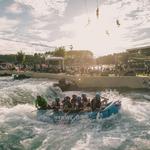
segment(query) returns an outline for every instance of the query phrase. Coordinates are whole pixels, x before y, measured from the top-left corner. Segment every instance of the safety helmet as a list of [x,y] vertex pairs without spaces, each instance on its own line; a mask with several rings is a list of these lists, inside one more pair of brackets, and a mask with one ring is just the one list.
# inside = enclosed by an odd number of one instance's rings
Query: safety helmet
[[74,94],[74,95],[71,96],[74,98],[76,98],[78,96]]
[[86,94],[84,93],[80,96],[85,97],[86,97]]
[[95,96],[98,100],[99,99],[101,95],[100,91],[99,93],[98,91]]
[[70,100],[70,97],[68,96],[65,97],[66,100]]
[[39,95],[37,95],[37,98],[41,98],[41,96]]
[[81,101],[81,97],[79,95],[77,98],[77,101]]

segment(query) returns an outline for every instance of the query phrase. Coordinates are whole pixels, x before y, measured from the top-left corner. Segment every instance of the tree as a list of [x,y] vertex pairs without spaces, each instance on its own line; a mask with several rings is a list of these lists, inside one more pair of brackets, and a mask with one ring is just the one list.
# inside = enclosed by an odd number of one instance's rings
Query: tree
[[58,57],[65,57],[65,54],[66,52],[64,47],[59,47],[55,49],[56,50],[52,52],[52,55]]
[[34,53],[33,60],[34,58],[34,64],[40,64],[45,62],[45,58],[42,54],[38,53]]
[[96,59],[96,61],[98,65],[101,64],[110,65],[111,64],[115,64],[115,55],[109,55],[105,56],[102,56]]
[[32,55],[26,55],[25,62],[23,62],[27,65],[33,65],[34,63],[34,56]]
[[17,63],[22,64],[24,64],[25,60],[26,56],[25,58],[25,52],[24,54],[21,50],[20,52],[17,52],[16,59]]
[[16,55],[12,54],[8,55],[0,55],[0,62],[5,62],[14,63],[16,60]]

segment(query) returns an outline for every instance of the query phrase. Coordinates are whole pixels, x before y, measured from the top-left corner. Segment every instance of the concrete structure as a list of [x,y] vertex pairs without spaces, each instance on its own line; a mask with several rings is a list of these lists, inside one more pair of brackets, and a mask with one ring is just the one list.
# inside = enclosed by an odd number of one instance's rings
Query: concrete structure
[[[135,89],[150,89],[150,76],[148,77],[127,76],[114,77],[94,76],[79,76],[67,75],[63,73],[59,74],[44,73],[30,72],[21,72],[24,74],[29,75],[33,78],[44,78],[52,80],[58,80],[64,78],[68,80],[71,80],[75,82],[78,88],[77,90],[80,89],[90,89],[107,88],[115,88],[120,89],[124,88]],[[8,73],[11,74],[15,74],[19,72],[14,71],[0,71],[0,74]]]
[[93,89],[100,88],[123,88],[140,89],[150,89],[150,77],[141,77],[129,76],[113,77],[103,77],[97,76],[93,77],[89,76],[90,77],[86,76],[83,76],[79,77],[75,79],[78,86],[78,87],[83,88],[95,88]]
[[61,74],[54,74],[40,73],[38,74],[34,72],[32,76],[36,78],[41,78],[45,77],[46,78],[59,80],[60,79],[65,78],[65,79],[74,81],[79,89],[90,89],[107,88],[115,88],[122,89],[120,88],[138,89],[150,89],[150,77],[145,77],[127,76],[114,77],[94,76],[76,76]]
[[150,56],[150,46],[146,46],[144,47],[140,47],[131,49],[127,49],[127,52],[131,54],[139,54],[140,56],[140,54],[148,56]]

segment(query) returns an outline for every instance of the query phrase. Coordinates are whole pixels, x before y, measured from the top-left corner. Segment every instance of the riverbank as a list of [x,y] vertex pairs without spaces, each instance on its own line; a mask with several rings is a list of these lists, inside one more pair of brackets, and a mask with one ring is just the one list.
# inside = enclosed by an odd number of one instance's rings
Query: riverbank
[[30,72],[21,72],[19,73],[15,71],[0,71],[0,74],[23,74],[31,76],[33,78],[44,78],[58,80],[64,78],[68,80],[74,81],[76,84],[78,88],[83,89],[87,88],[91,89],[102,88],[123,88],[140,89],[150,89],[150,76],[148,77],[129,76],[96,76],[82,75],[84,76],[76,75],[67,75],[64,73],[56,74],[48,73]]

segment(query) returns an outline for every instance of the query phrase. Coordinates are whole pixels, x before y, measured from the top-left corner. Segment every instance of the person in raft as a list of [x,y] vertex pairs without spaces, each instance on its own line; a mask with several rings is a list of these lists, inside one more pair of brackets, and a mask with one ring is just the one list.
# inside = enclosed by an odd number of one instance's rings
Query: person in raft
[[35,101],[35,107],[38,109],[50,109],[50,107],[47,102],[42,96],[38,95]]
[[[66,96],[62,102],[63,106],[63,111],[66,112],[76,110],[83,110],[83,111],[85,110],[87,106],[84,106],[84,104],[82,98],[76,95],[72,95],[72,99],[68,96]],[[44,98],[39,95],[38,94],[36,101],[35,100],[35,105],[37,109],[52,109],[56,112],[58,112],[60,109],[60,99],[58,98],[56,98],[54,102],[53,102],[51,106],[50,106]],[[104,97],[101,96],[101,93],[96,93],[95,97],[92,99],[90,104],[91,108],[92,111],[96,111],[98,110],[107,104],[108,99]],[[100,99],[104,99],[103,101]]]
[[[92,111],[96,111],[101,108],[102,104],[107,104],[108,99],[104,97],[102,97],[100,92],[97,92],[95,96],[91,101],[91,109]],[[103,101],[100,99],[105,99]]]
[[70,101],[71,98],[68,96],[66,96],[62,102],[63,106],[63,112],[66,112],[64,113],[71,111],[72,109],[72,105]]
[[51,108],[55,111],[53,112],[58,112],[60,108],[60,98],[56,97],[54,103],[53,101]]

